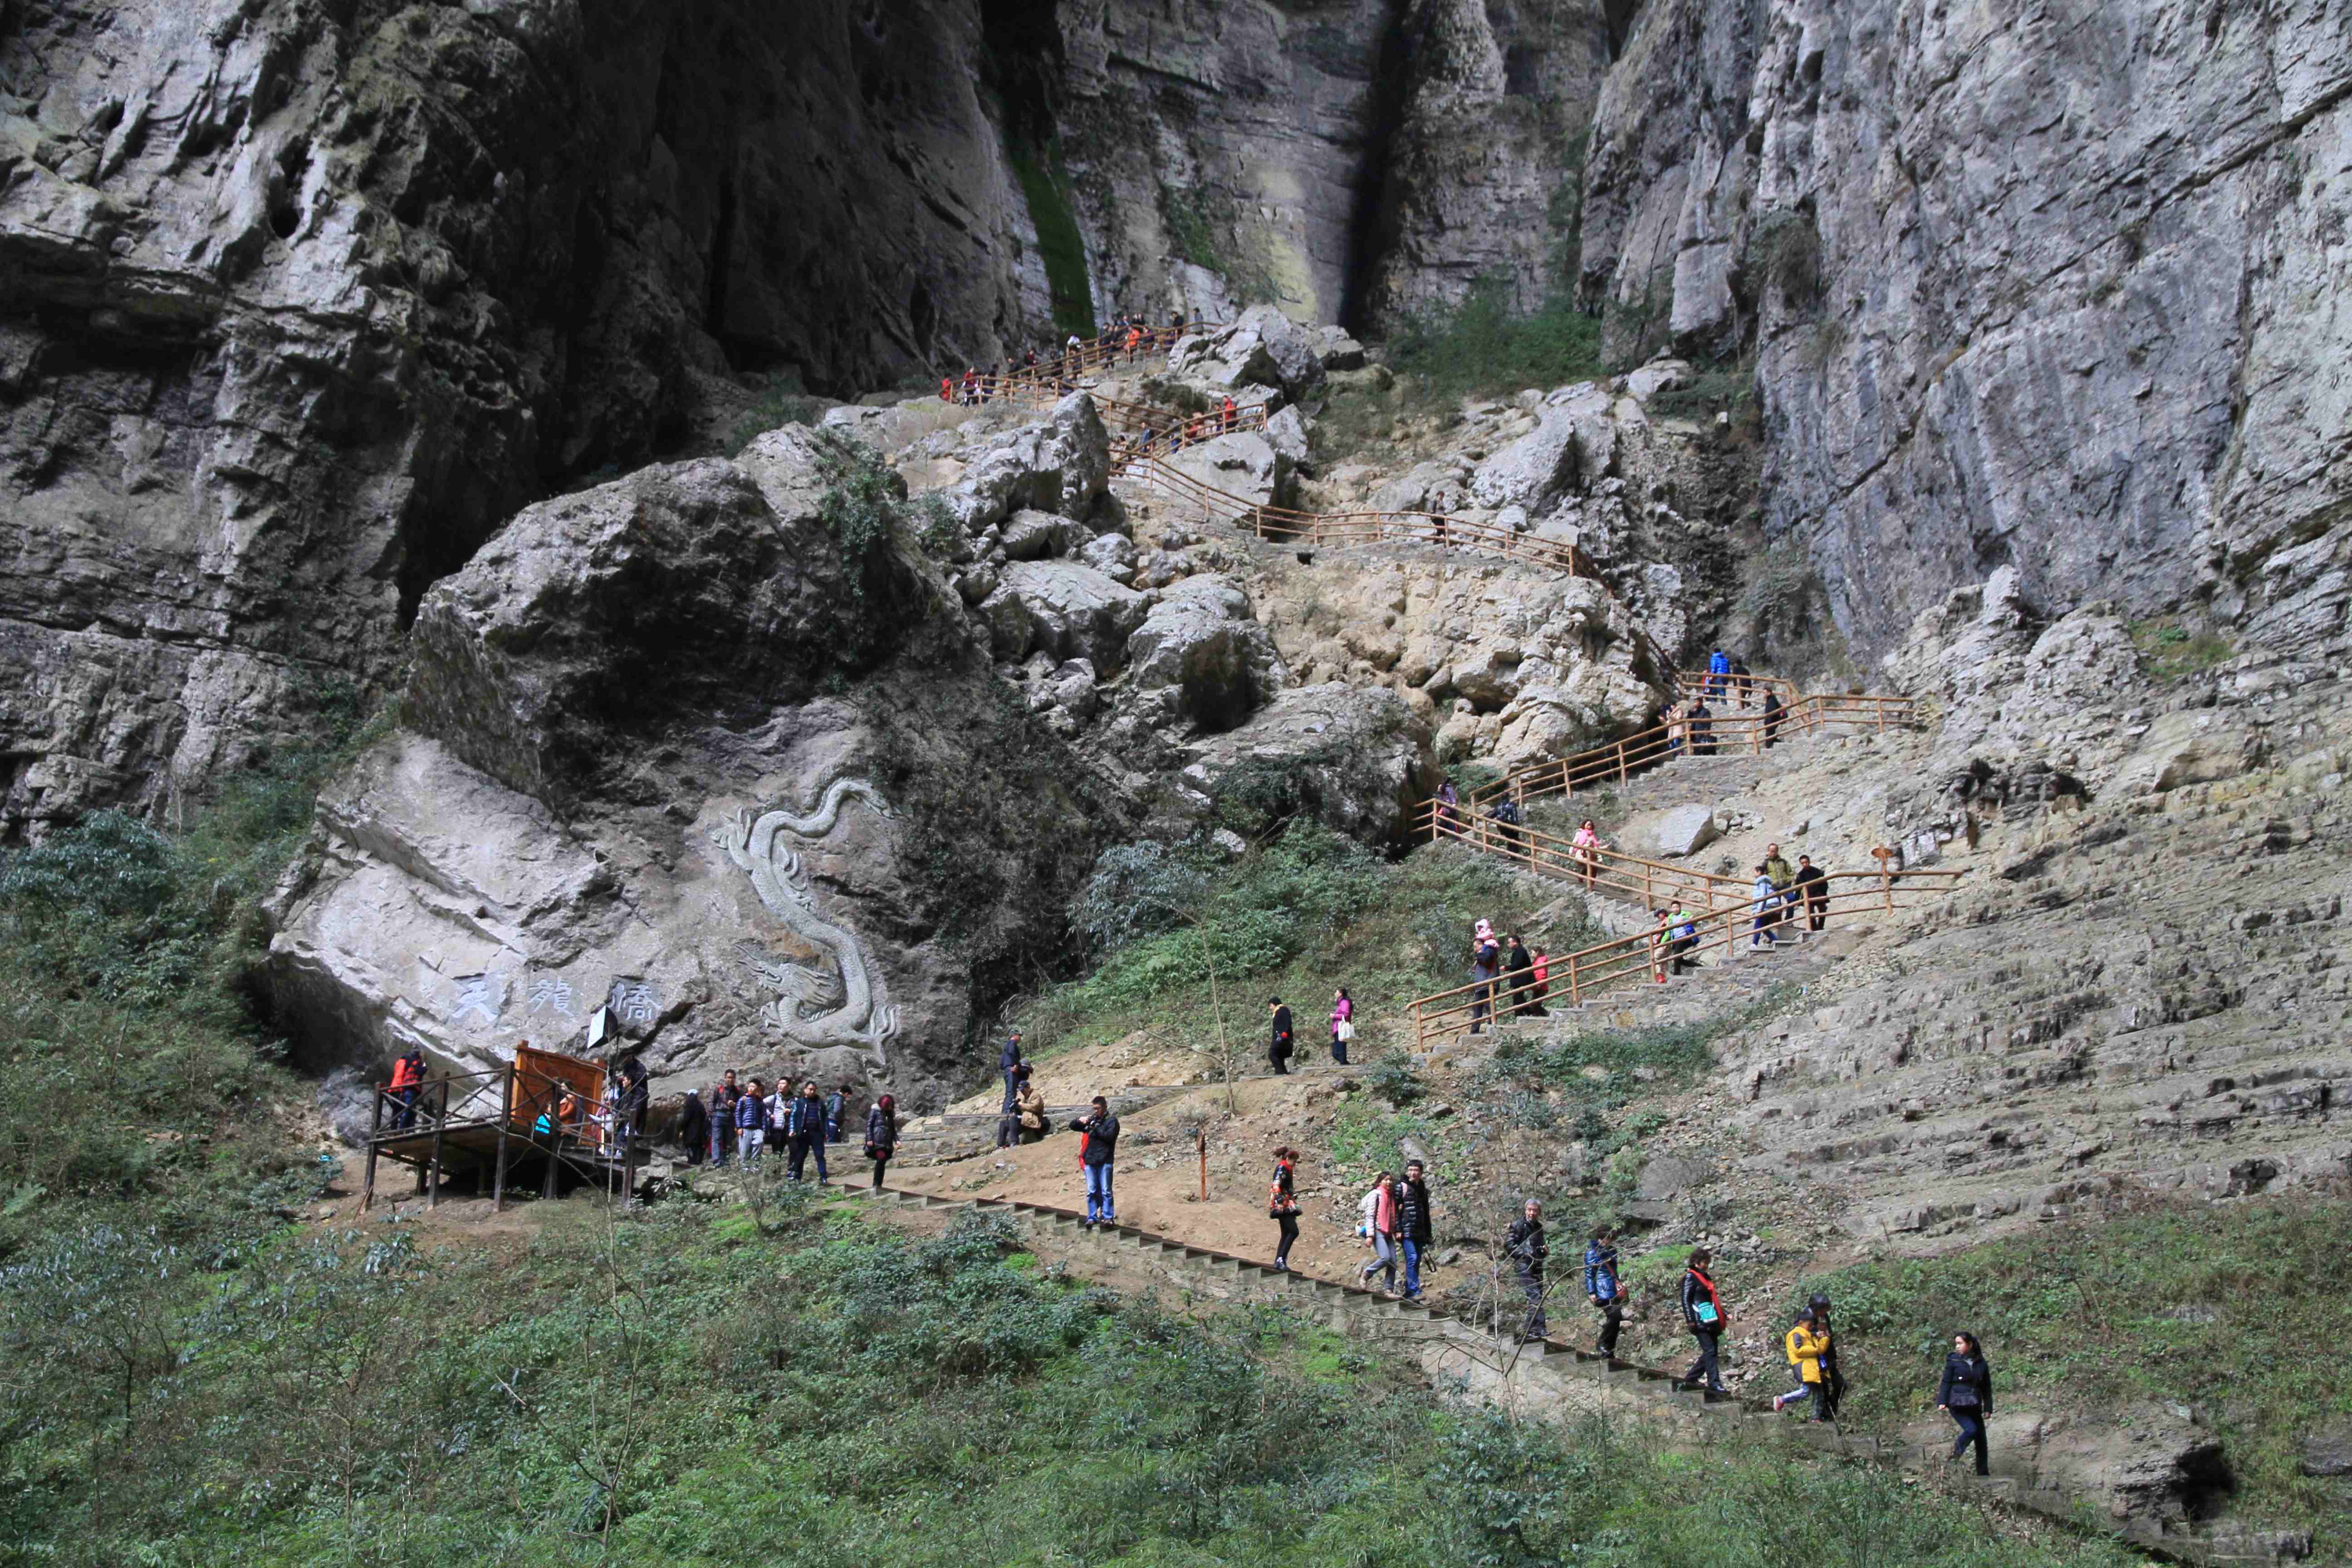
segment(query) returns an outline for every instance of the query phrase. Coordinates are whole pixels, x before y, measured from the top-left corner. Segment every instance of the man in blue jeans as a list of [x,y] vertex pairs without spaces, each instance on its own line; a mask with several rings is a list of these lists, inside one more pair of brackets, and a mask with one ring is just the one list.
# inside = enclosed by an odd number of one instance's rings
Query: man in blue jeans
[[802,1182],[807,1158],[812,1152],[816,1159],[818,1183],[823,1185],[829,1178],[825,1151],[826,1121],[824,1103],[814,1078],[804,1085],[802,1095],[793,1100],[787,1110],[785,1127],[791,1163],[789,1176],[793,1183]]
[[1601,1317],[1601,1326],[1596,1350],[1604,1356],[1613,1357],[1622,1328],[1624,1301],[1618,1271],[1618,1258],[1613,1227],[1604,1225],[1595,1231],[1586,1249],[1584,1263],[1584,1291]]
[[1023,1064],[1021,1030],[1014,1028],[1010,1031],[1000,1050],[1000,1069],[1003,1075],[1004,1089],[1000,1112],[1000,1122],[997,1147],[1012,1147],[1014,1142],[1012,1119],[1015,1110],[1019,1082],[1019,1070]]
[[1420,1268],[1433,1239],[1433,1207],[1424,1182],[1424,1170],[1422,1161],[1407,1162],[1404,1182],[1398,1188],[1398,1237],[1405,1260],[1403,1299],[1410,1300],[1421,1300]]
[[1069,1122],[1070,1130],[1083,1134],[1082,1165],[1087,1177],[1087,1225],[1116,1224],[1113,1187],[1113,1163],[1119,1130],[1118,1119],[1109,1111],[1106,1099],[1098,1095],[1091,1100],[1091,1116]]

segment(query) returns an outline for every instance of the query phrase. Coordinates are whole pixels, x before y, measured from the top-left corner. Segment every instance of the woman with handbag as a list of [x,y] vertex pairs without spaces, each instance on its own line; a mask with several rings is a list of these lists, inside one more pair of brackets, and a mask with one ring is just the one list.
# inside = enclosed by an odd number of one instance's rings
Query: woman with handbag
[[1336,1065],[1349,1066],[1348,1048],[1354,1033],[1352,1020],[1353,1004],[1346,988],[1342,987],[1336,992],[1330,1017],[1332,1059]]
[[1294,1148],[1281,1147],[1275,1152],[1276,1159],[1269,1204],[1269,1216],[1276,1222],[1278,1228],[1278,1242],[1273,1266],[1277,1271],[1287,1271],[1287,1254],[1299,1234],[1298,1205],[1294,1188],[1295,1165],[1299,1154]]
[[885,1170],[888,1160],[894,1155],[897,1130],[894,1096],[886,1094],[869,1110],[865,1146],[866,1156],[874,1162],[873,1190],[879,1191],[883,1184]]

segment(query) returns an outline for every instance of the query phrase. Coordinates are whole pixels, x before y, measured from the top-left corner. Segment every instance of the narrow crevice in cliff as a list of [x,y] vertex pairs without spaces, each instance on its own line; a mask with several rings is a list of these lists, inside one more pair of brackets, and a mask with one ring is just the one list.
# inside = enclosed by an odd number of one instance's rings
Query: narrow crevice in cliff
[[1391,0],[1370,105],[1370,131],[1365,142],[1361,163],[1362,174],[1354,191],[1349,224],[1349,255],[1338,321],[1353,333],[1369,331],[1369,302],[1379,265],[1392,242],[1384,210],[1387,195],[1385,174],[1394,158],[1410,97],[1411,64],[1423,23],[1414,16],[1412,0]]

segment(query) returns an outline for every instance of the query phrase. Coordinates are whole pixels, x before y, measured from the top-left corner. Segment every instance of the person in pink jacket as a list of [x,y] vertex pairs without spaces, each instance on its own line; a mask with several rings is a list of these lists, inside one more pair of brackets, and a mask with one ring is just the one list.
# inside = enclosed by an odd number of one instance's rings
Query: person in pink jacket
[[1330,1017],[1331,1042],[1330,1047],[1332,1059],[1336,1065],[1349,1066],[1348,1047],[1353,1035],[1353,1004],[1347,990],[1343,986],[1336,992]]

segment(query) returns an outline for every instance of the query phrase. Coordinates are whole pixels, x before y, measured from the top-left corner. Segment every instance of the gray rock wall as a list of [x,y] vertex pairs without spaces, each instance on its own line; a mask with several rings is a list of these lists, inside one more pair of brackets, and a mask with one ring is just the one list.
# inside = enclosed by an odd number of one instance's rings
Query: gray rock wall
[[2249,11],[2168,0],[1924,6],[1905,0],[1673,0],[1645,11],[1595,115],[1582,242],[1584,285],[1619,351],[1752,352],[1769,452],[1765,485],[1770,530],[1804,542],[1853,642],[1875,654],[1950,588],[2013,564],[2024,594],[2054,614],[2109,595],[2139,615],[2196,603],[2247,635],[2343,644],[2351,427],[2340,363],[2352,342],[2341,234],[2352,202],[2352,5],[2331,0]]

